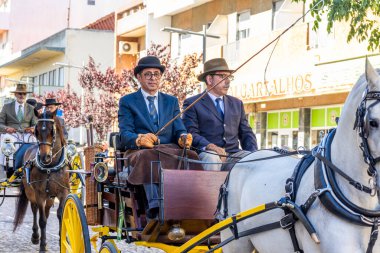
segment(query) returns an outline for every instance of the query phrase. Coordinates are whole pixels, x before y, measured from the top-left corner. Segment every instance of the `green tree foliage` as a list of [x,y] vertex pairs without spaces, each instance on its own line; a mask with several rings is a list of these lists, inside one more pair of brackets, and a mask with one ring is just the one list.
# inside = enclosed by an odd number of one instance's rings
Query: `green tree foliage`
[[[312,1],[309,7],[311,10],[311,14],[314,18],[314,24],[313,29],[317,30],[323,18],[326,14],[328,23],[327,30],[330,33],[333,27],[334,22],[344,21],[349,23],[350,28],[347,37],[347,41],[349,42],[355,37],[359,42],[368,41],[368,50],[374,51],[379,49],[380,33],[380,24],[379,20],[380,12],[380,0],[312,0]],[[293,0],[293,2],[304,2],[307,0]]]

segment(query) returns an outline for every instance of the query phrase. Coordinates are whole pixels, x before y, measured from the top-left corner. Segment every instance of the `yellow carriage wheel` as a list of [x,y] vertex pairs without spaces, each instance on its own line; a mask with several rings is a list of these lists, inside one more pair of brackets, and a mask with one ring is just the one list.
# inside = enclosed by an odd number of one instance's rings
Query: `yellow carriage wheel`
[[100,249],[99,253],[119,253],[119,252],[114,244],[110,242],[107,242],[103,243]]
[[[83,204],[83,186],[80,179],[79,179],[77,174],[75,173],[70,173],[70,193],[76,194],[82,201]],[[76,154],[71,163],[71,166],[73,170],[81,170],[82,168],[82,160],[80,155],[78,154]]]
[[91,253],[91,249],[89,233],[87,222],[82,203],[76,195],[71,194],[70,193],[66,199],[63,211],[61,224],[60,239],[60,243],[61,253]]

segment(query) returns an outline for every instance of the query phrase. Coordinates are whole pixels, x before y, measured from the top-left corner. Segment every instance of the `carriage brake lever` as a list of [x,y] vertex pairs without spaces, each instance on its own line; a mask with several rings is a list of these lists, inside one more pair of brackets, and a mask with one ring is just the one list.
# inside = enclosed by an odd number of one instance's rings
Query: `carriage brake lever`
[[301,222],[304,226],[308,232],[315,243],[319,245],[320,241],[315,229],[300,207],[295,203],[289,199],[287,198],[282,198],[278,201],[278,205],[279,205],[283,208],[287,208],[287,210],[291,211]]

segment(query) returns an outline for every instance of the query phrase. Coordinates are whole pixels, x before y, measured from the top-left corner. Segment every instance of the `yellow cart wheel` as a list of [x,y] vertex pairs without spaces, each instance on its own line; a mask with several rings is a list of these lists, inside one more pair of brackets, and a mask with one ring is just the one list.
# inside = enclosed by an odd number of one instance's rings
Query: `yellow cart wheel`
[[103,243],[100,249],[99,253],[117,253],[119,252],[114,244],[110,242],[107,242]]
[[[78,176],[78,174],[74,173],[70,173],[70,193],[75,194],[78,196],[82,203],[83,205],[84,201],[84,188],[82,183]],[[79,153],[77,153],[73,158],[71,164],[71,166],[73,170],[81,170],[83,167],[83,159]]]
[[76,195],[71,194],[70,193],[66,199],[63,211],[61,224],[60,235],[60,243],[61,253],[91,253],[91,247],[88,227],[87,222],[82,203]]

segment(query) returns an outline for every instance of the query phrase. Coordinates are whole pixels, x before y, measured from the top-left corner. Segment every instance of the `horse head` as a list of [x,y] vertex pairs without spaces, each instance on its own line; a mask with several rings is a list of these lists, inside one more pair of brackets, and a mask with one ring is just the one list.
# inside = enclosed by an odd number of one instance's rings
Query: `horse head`
[[[365,73],[359,79],[350,93],[345,103],[338,125],[335,137],[332,146],[332,153],[339,154],[332,158],[334,163],[345,169],[348,174],[355,177],[360,182],[369,182],[374,194],[377,189],[377,185],[379,181],[380,161],[380,71],[373,68],[368,59],[366,61]],[[359,198],[359,202],[363,205],[369,204],[368,208],[373,209],[375,207],[363,198]],[[343,191],[355,191],[348,186],[343,188],[347,189]]]
[[57,146],[57,127],[58,123],[56,117],[56,112],[51,113],[53,112],[45,111],[39,114],[36,110],[35,113],[38,119],[34,131],[34,135],[36,136],[38,145],[38,151],[37,155],[39,156],[41,162],[46,165],[51,163],[53,158],[53,151]]

